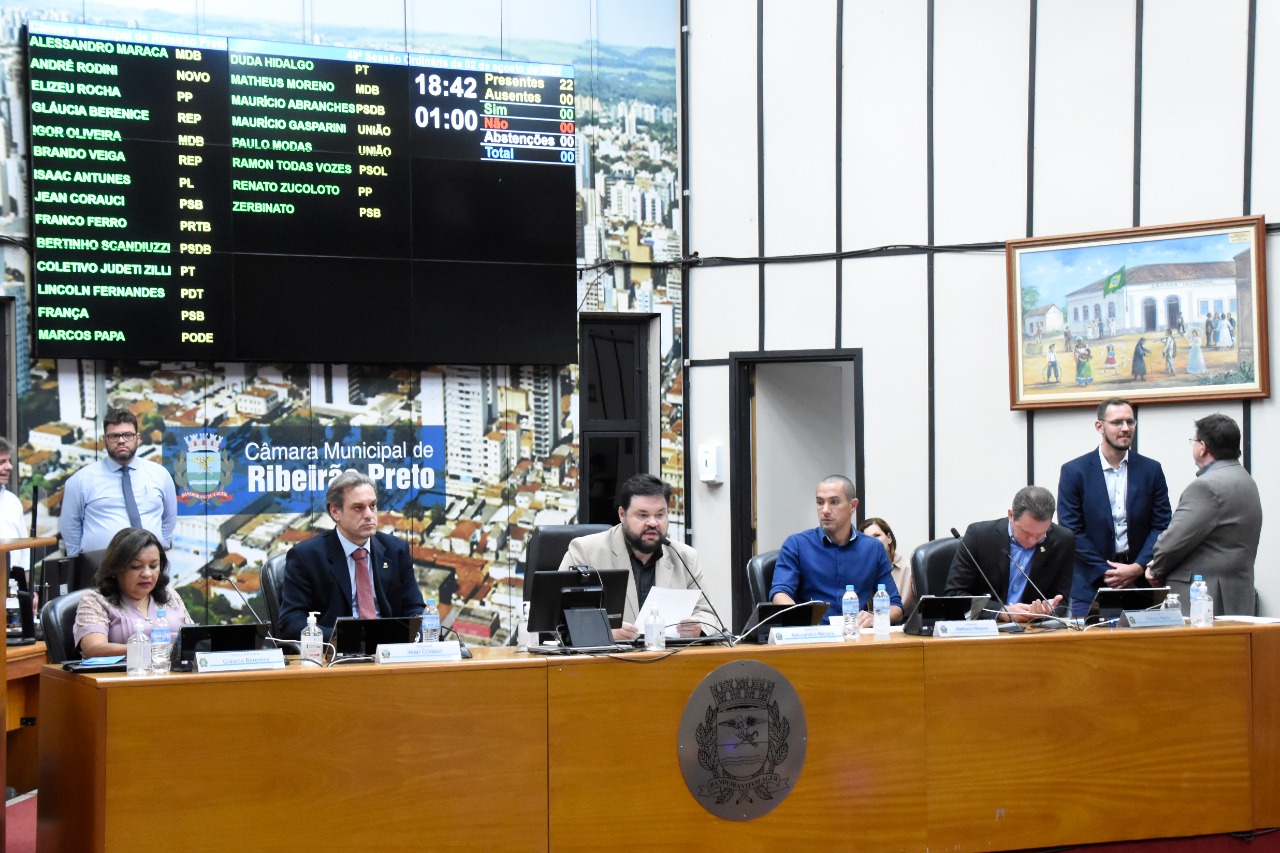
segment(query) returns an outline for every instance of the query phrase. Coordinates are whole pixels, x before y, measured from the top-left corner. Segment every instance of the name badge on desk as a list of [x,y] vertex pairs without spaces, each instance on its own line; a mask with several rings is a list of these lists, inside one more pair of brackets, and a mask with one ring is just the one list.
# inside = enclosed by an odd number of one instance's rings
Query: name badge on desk
[[1119,622],[1119,627],[1132,628],[1180,628],[1186,625],[1184,618],[1179,610],[1127,610],[1122,612]]
[[275,648],[254,650],[221,652],[200,652],[195,656],[196,671],[201,673],[218,672],[283,669],[285,665],[282,649]]
[[770,630],[768,642],[771,645],[787,645],[817,643],[831,643],[842,642],[843,638],[842,627],[837,625],[820,625],[816,626],[775,627]]
[[960,638],[993,637],[999,636],[998,627],[994,620],[944,620],[934,623],[934,638]]
[[378,664],[417,663],[436,662],[458,662],[462,661],[461,650],[457,640],[422,643],[403,643],[379,644],[376,649],[375,660]]

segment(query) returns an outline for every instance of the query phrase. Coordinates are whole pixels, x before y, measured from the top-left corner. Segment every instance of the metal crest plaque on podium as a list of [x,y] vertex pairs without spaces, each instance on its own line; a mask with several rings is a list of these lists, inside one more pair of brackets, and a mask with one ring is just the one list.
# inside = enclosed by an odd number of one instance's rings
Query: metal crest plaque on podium
[[691,694],[681,720],[678,736],[679,762],[684,779],[693,797],[709,812],[726,820],[750,820],[764,816],[786,798],[796,783],[804,762],[807,743],[807,727],[801,701],[787,678],[775,669],[759,661],[743,660],[723,665],[707,675]]

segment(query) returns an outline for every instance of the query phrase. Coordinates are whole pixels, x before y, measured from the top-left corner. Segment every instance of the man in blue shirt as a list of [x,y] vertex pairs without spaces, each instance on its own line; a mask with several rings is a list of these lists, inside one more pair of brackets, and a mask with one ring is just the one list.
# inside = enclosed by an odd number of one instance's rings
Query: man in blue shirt
[[829,606],[824,624],[841,611],[841,601],[847,584],[854,585],[863,609],[859,616],[859,626],[872,626],[871,602],[878,584],[883,583],[890,596],[890,616],[893,623],[901,622],[903,613],[900,595],[892,578],[892,567],[885,549],[877,539],[854,531],[853,514],[858,505],[854,484],[843,475],[831,475],[819,482],[816,492],[816,504],[819,527],[791,535],[784,542],[776,563],[771,591],[772,602],[776,604],[793,604],[799,601],[825,601]]
[[137,420],[129,410],[113,410],[104,416],[103,423],[106,457],[79,469],[66,483],[61,507],[60,528],[66,555],[70,558],[83,552],[105,549],[118,531],[127,527],[145,528],[156,535],[166,549],[170,546],[176,523],[176,498],[173,478],[162,465],[136,459],[141,442]]

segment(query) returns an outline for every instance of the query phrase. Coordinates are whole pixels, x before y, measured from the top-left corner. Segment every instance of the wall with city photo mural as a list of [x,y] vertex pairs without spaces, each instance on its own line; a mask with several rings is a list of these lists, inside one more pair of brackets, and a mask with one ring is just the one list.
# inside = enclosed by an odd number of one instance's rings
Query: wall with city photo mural
[[[204,363],[36,358],[30,348],[17,347],[17,482],[29,515],[37,485],[39,532],[56,533],[63,485],[75,471],[101,456],[100,418],[108,408],[127,407],[139,420],[144,442],[139,455],[170,470],[178,487],[179,517],[170,558],[177,587],[198,621],[246,621],[251,618],[229,584],[208,579],[211,572],[229,571],[260,613],[258,568],[270,556],[332,527],[324,508],[324,483],[339,469],[355,467],[380,481],[380,527],[410,543],[420,587],[441,600],[446,621],[475,643],[502,644],[513,631],[523,587],[518,568],[529,533],[539,524],[572,522],[578,515],[578,366],[518,365],[306,363]],[[573,65],[576,69],[578,301],[579,310],[656,314],[661,327],[663,474],[678,477],[683,467],[680,368],[682,344],[681,275],[605,261],[662,262],[680,257],[676,59],[677,5],[644,6],[616,0],[477,0],[463,4],[441,0],[316,0],[277,5],[239,0],[152,4],[84,1],[0,5],[2,171],[0,227],[5,238],[5,278],[0,294],[16,298],[20,340],[28,338],[31,272],[28,133],[22,27],[30,19],[322,45]],[[377,312],[398,310],[368,298],[353,280],[347,301],[330,306],[335,320],[367,316],[360,332],[377,336]],[[474,335],[486,334],[482,309],[477,309]],[[290,305],[279,305],[277,323],[289,324]]]

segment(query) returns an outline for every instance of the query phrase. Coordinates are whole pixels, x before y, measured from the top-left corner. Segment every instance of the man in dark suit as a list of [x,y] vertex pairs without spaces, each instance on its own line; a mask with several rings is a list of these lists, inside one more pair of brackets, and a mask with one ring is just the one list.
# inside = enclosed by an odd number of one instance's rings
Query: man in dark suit
[[424,602],[414,574],[410,552],[405,542],[377,531],[377,503],[375,482],[355,470],[347,470],[331,481],[326,494],[327,509],[337,528],[298,545],[287,553],[277,637],[285,640],[299,637],[310,611],[319,612],[318,623],[327,641],[338,617],[358,615],[363,618],[415,616],[423,612]]
[[1199,573],[1208,585],[1215,615],[1255,615],[1254,568],[1262,524],[1262,508],[1256,483],[1240,463],[1241,435],[1238,425],[1226,415],[1214,414],[1195,421],[1195,437],[1190,440],[1193,459],[1199,470],[1195,479],[1182,494],[1167,529],[1156,542],[1146,576],[1152,583],[1166,584],[1180,595],[1184,613],[1188,612],[1190,582]]
[[996,617],[1001,621],[1025,622],[1041,616],[1052,615],[1070,591],[1072,571],[1075,559],[1075,541],[1072,532],[1051,522],[1055,508],[1055,498],[1048,490],[1037,486],[1026,486],[1016,493],[1007,517],[970,524],[963,537],[964,546],[956,551],[946,583],[945,595],[990,595],[992,590],[983,576],[984,571],[996,593],[989,607],[994,610],[1000,607],[997,596],[1009,605]]
[[1159,534],[1168,526],[1171,512],[1166,481],[1160,463],[1131,450],[1137,424],[1130,402],[1115,397],[1099,403],[1095,428],[1101,437],[1099,448],[1062,465],[1058,490],[1058,522],[1075,533],[1076,559],[1071,592],[1072,614],[1085,616],[1098,589],[1105,587],[1117,589],[1148,585],[1143,575]]

